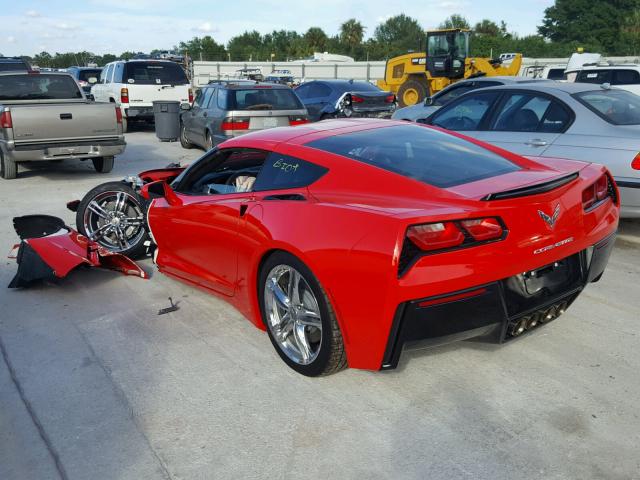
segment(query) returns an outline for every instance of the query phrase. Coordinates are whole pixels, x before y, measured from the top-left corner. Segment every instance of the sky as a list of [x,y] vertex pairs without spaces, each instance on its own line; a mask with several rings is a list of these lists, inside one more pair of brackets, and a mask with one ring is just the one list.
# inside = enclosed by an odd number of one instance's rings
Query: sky
[[230,38],[247,30],[257,30],[262,34],[281,29],[294,30],[302,33],[312,26],[319,26],[329,35],[337,34],[341,23],[352,17],[357,19],[366,27],[365,38],[371,37],[377,25],[391,16],[403,13],[417,19],[425,29],[435,28],[444,19],[453,13],[462,13],[472,24],[486,17],[497,22],[505,20],[510,31],[523,35],[536,33],[536,28],[543,18],[544,9],[553,4],[553,0],[329,0],[231,0],[139,0],[135,1],[117,0],[0,0],[0,53],[6,55],[33,55],[42,51],[53,53],[85,50],[98,54],[110,53],[119,54],[125,51],[149,52],[153,49],[168,49],[195,36],[211,35],[218,43],[226,43]]

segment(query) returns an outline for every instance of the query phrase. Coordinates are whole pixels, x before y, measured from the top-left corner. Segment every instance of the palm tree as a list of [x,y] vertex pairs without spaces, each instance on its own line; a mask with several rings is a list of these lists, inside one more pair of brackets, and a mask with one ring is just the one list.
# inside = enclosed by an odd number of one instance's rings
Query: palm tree
[[356,46],[361,44],[363,40],[365,28],[360,22],[353,18],[343,23],[340,28],[340,39],[343,44],[349,47],[350,50]]

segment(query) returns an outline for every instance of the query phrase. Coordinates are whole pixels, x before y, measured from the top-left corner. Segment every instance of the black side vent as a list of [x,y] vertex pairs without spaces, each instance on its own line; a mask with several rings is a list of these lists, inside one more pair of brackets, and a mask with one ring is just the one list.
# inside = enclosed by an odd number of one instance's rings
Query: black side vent
[[483,201],[500,200],[521,197],[545,193],[565,185],[578,178],[579,174],[580,173],[576,172],[557,179],[534,185],[496,193],[492,193],[482,198]]
[[398,277],[401,277],[422,253],[422,252],[410,239],[405,237],[402,250],[400,255],[398,267]]

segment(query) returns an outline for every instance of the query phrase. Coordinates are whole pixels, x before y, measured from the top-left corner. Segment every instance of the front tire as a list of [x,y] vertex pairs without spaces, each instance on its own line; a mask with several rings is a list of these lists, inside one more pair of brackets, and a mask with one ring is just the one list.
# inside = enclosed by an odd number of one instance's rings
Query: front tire
[[267,259],[261,269],[259,276],[259,301],[263,320],[266,326],[269,337],[278,354],[287,365],[299,373],[308,376],[319,376],[335,373],[345,368],[347,363],[343,340],[336,316],[326,293],[315,276],[307,266],[297,258],[285,252],[276,252]]
[[429,88],[427,84],[421,81],[414,79],[409,79],[401,85],[398,91],[398,102],[400,107],[405,107],[423,102],[429,93]]
[[188,139],[186,132],[186,128],[184,124],[184,123],[181,124],[180,139],[180,143],[182,147],[186,149],[190,149],[194,146]]
[[17,165],[15,161],[7,156],[6,157],[0,149],[0,176],[4,179],[15,179],[17,176]]
[[114,163],[114,156],[107,156],[105,157],[100,157],[92,158],[92,162],[95,170],[100,173],[108,173],[112,171]]
[[108,250],[133,258],[142,256],[146,251],[146,243],[149,239],[146,224],[146,201],[128,185],[122,182],[109,182],[100,185],[88,192],[81,201],[76,212],[76,225],[79,232]]

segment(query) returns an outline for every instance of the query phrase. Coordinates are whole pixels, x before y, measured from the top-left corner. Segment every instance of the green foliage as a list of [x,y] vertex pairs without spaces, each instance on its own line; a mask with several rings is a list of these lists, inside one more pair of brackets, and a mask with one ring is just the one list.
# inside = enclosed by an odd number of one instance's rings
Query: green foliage
[[402,54],[410,50],[419,51],[424,48],[425,34],[424,30],[416,20],[403,14],[401,14],[390,18],[376,27],[373,37],[373,41],[370,45],[376,57],[388,58]]
[[632,44],[637,45],[637,33],[635,35],[636,41],[629,42],[629,29],[625,30],[628,21],[640,8],[640,0],[556,0],[555,4],[545,10],[545,16],[542,23],[537,29],[540,34],[551,41],[560,43],[571,42],[578,42],[584,44],[601,45],[601,53],[612,55],[623,55],[630,54],[634,49]]
[[471,29],[470,25],[467,19],[463,15],[457,14],[453,14],[446,19],[439,25],[438,29],[455,29],[459,28],[464,29]]

